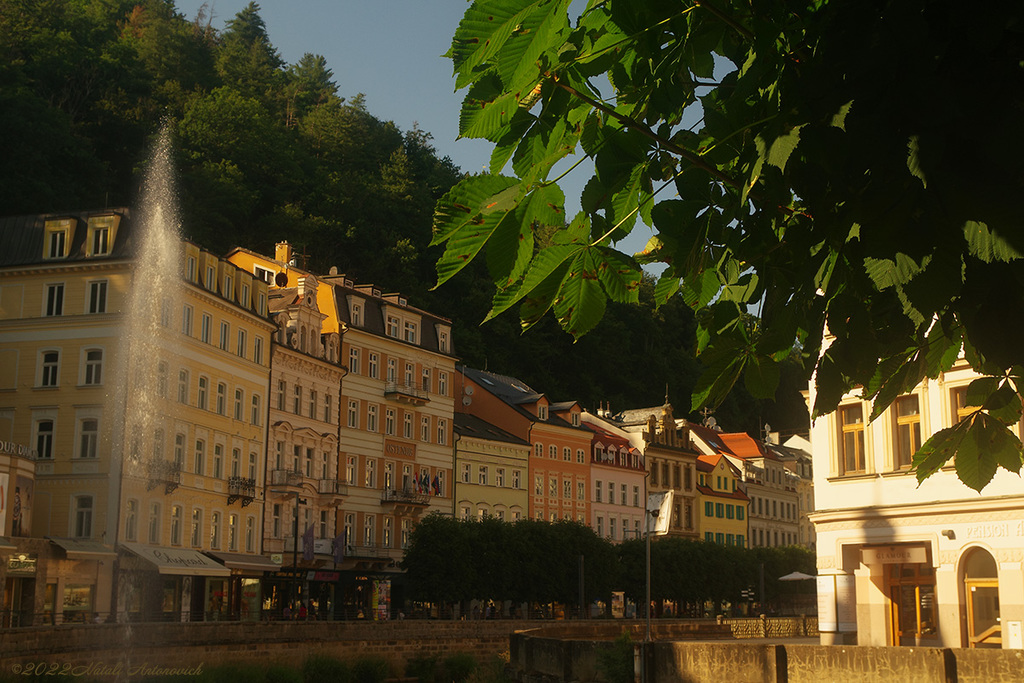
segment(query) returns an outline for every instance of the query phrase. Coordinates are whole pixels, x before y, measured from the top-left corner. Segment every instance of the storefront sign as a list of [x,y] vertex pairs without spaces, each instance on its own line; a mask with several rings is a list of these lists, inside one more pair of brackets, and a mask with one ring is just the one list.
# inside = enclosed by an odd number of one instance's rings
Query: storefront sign
[[861,562],[866,565],[885,564],[915,564],[927,562],[927,552],[925,546],[900,545],[896,546],[861,548]]
[[414,459],[416,454],[416,448],[415,444],[394,441],[392,440],[385,440],[384,447],[384,453],[390,456],[406,458],[410,459]]
[[838,632],[853,632],[857,631],[856,618],[856,604],[855,577],[851,575],[820,575],[816,577],[817,583],[818,615],[819,631],[831,633]]
[[313,574],[310,580],[329,582],[336,582],[339,578],[339,572],[319,571],[311,573]]
[[7,575],[30,576],[34,576],[36,572],[37,560],[36,556],[24,555],[15,555],[8,558],[7,569]]
[[13,455],[28,458],[32,458],[34,455],[34,450],[28,446],[11,441],[0,441],[0,455]]

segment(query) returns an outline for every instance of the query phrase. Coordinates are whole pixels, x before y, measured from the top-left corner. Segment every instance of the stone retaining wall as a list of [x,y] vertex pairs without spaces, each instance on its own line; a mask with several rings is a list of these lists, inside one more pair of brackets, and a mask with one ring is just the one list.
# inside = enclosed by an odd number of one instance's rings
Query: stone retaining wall
[[436,656],[442,659],[454,653],[469,653],[484,661],[508,650],[510,634],[516,629],[535,628],[540,622],[518,621],[407,621],[371,622],[242,623],[236,622],[164,623],[39,627],[12,629],[0,632],[0,675],[12,673],[11,667],[43,666],[60,669],[90,667],[150,667],[212,666],[239,661],[299,665],[311,654],[325,654],[346,661],[372,656],[388,660],[394,675],[403,675],[406,661],[414,657]]
[[[824,683],[834,681],[844,683],[876,683],[880,681],[898,681],[902,683],[1018,683],[1024,680],[1024,650],[843,646],[825,646],[814,644],[783,644],[733,640],[726,642],[653,642],[649,648],[648,663],[649,683]],[[543,629],[512,634],[510,668],[514,678],[522,683],[547,683],[603,680],[597,666],[599,649],[612,647],[610,642],[569,640]]]

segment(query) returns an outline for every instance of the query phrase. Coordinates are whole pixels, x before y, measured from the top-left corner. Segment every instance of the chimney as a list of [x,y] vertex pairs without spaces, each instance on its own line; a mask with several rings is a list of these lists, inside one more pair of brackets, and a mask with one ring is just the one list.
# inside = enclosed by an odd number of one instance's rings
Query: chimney
[[276,244],[275,253],[275,260],[282,263],[289,264],[292,258],[292,252],[290,244],[286,241],[284,241]]

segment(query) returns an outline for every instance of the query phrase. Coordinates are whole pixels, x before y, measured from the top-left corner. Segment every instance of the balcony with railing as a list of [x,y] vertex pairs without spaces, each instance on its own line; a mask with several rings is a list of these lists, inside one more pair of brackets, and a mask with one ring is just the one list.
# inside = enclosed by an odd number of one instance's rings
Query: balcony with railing
[[276,469],[271,471],[271,484],[277,486],[302,486],[304,477],[300,471],[292,469]]
[[335,479],[320,479],[318,482],[318,492],[321,496],[338,497],[344,496],[348,494],[348,488],[346,484]]
[[429,402],[429,396],[428,392],[413,384],[389,381],[385,383],[384,394],[387,399],[418,405],[424,405]]
[[182,463],[178,461],[158,459],[153,459],[148,462],[148,474],[147,491],[151,490],[162,485],[165,489],[165,494],[170,494],[181,484],[182,476]]
[[255,480],[251,478],[237,476],[233,476],[228,478],[228,504],[230,505],[240,499],[242,507],[245,507],[254,501],[256,487]]
[[386,488],[382,490],[381,501],[382,505],[386,505],[392,507],[395,514],[417,515],[429,506],[430,500],[430,495],[413,490],[396,490]]

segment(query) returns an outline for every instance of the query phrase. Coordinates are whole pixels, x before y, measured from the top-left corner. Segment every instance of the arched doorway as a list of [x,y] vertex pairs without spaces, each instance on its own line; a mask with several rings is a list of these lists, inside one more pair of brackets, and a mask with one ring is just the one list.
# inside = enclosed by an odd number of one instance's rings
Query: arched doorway
[[991,554],[982,548],[975,548],[966,555],[963,564],[964,587],[966,600],[968,646],[974,648],[1001,648],[1002,644],[997,564]]

